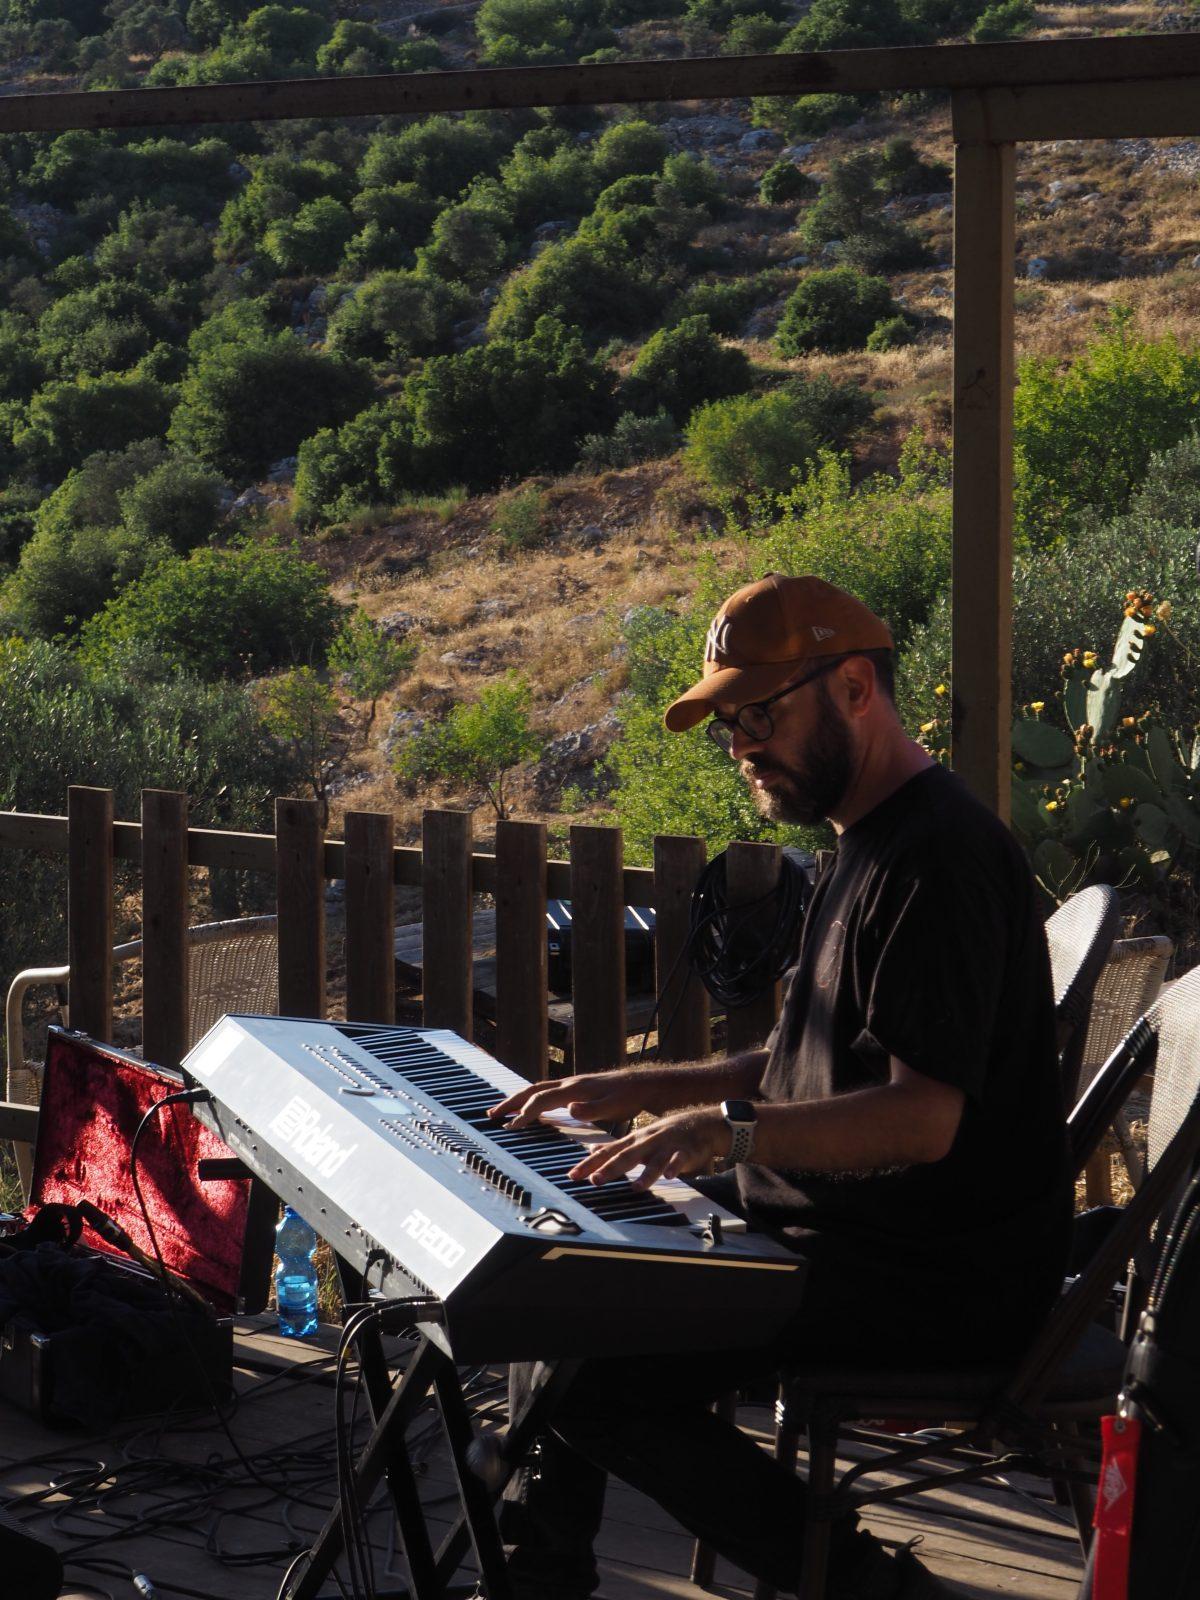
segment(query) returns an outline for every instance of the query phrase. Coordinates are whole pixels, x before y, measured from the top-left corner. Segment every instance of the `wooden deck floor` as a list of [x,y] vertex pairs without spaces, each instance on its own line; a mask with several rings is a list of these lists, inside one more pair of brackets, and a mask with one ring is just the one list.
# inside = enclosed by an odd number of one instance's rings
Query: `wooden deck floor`
[[[47,1488],[51,1481],[100,1461],[128,1485],[140,1473],[138,1492],[79,1507],[62,1494],[16,1507],[14,1512],[65,1550],[91,1544],[80,1556],[108,1564],[104,1573],[70,1565],[69,1600],[131,1597],[130,1571],[147,1572],[164,1600],[187,1591],[206,1600],[273,1600],[291,1558],[285,1551],[315,1532],[334,1494],[331,1338],[315,1346],[280,1340],[264,1318],[239,1323],[239,1406],[229,1425],[235,1441],[254,1469],[272,1480],[286,1466],[297,1497],[288,1502],[251,1484],[210,1495],[184,1473],[226,1462],[237,1469],[233,1444],[212,1419],[171,1427],[155,1422],[127,1426],[103,1440],[46,1430],[0,1403],[0,1494],[6,1499]],[[973,1488],[931,1497],[928,1508],[886,1507],[866,1520],[882,1538],[899,1542],[923,1535],[922,1558],[968,1600],[1005,1595],[1016,1600],[1074,1600],[1081,1571],[1078,1544],[1064,1514],[1041,1498],[1041,1487],[1030,1483],[1022,1496]],[[691,1541],[657,1506],[619,1484],[612,1485],[600,1546],[603,1600],[701,1600],[688,1578]],[[381,1503],[370,1517],[380,1588],[399,1587],[403,1572],[389,1543],[390,1515]],[[423,1480],[434,1518],[449,1517],[450,1478],[434,1456]],[[752,1587],[744,1574],[719,1565],[719,1593],[746,1596]],[[741,1422],[766,1436],[767,1407],[743,1407]],[[265,1551],[274,1555],[254,1565],[228,1564]]]

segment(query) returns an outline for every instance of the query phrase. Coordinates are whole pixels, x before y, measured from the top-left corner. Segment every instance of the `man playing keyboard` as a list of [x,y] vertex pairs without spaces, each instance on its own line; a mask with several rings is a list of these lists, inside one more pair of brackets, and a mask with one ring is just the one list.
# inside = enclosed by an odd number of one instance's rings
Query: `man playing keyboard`
[[[585,1600],[598,1583],[593,1550],[609,1471],[646,1493],[740,1568],[791,1594],[798,1591],[805,1485],[708,1406],[714,1397],[804,1361],[881,1367],[1015,1359],[1040,1324],[1062,1280],[1072,1207],[1057,1067],[1048,954],[1031,873],[1010,831],[904,733],[891,696],[892,640],[886,625],[855,598],[816,578],[771,576],[736,592],[710,626],[702,679],[666,710],[670,730],[704,729],[739,766],[761,811],[772,820],[810,825],[828,817],[839,839],[835,860],[815,890],[779,1023],[764,1048],[730,1059],[614,1071],[530,1085],[492,1111],[522,1127],[561,1107],[590,1122],[617,1123],[649,1111],[653,1120],[589,1152],[570,1176],[590,1179],[688,1177],[759,1228],[787,1237],[810,1263],[801,1312],[782,1337],[755,1351],[587,1361],[504,1512],[517,1600]],[[895,1557],[850,1518],[833,1535],[828,1600],[916,1600],[953,1593],[904,1549]]]

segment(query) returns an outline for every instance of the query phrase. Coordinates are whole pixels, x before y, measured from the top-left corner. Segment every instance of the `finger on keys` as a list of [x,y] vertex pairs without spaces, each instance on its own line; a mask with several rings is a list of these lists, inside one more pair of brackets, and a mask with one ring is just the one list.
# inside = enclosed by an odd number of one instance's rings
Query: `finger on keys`
[[[549,1109],[554,1105],[553,1096],[560,1088],[559,1081],[523,1087],[487,1110],[487,1115],[495,1121],[525,1119],[518,1124],[523,1126],[525,1121],[536,1120],[542,1109]],[[530,1116],[530,1108],[536,1104],[539,1109]]]

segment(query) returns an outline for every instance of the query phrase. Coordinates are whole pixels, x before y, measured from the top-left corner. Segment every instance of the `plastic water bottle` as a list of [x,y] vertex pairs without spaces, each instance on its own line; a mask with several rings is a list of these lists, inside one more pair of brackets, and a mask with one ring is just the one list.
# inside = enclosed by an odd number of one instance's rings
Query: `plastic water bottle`
[[317,1279],[314,1256],[318,1241],[316,1233],[300,1215],[288,1205],[276,1229],[276,1266],[274,1278],[281,1335],[300,1339],[314,1334],[318,1328],[317,1305]]

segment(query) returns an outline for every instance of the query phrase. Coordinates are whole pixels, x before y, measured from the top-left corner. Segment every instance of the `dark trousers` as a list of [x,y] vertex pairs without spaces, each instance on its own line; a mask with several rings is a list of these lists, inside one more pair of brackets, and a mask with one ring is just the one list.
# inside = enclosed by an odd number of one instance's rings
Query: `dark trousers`
[[[1001,1364],[1021,1352],[1053,1293],[1054,1275],[1005,1274],[953,1287],[891,1263],[855,1260],[840,1251],[811,1255],[801,1312],[777,1340],[744,1350],[585,1361],[526,1470],[508,1488],[502,1526],[506,1542],[515,1546],[508,1567],[519,1599],[573,1600],[591,1594],[598,1580],[592,1545],[602,1520],[607,1472],[651,1497],[687,1529],[743,1570],[789,1593],[798,1589],[806,1493],[804,1482],[710,1409],[716,1397],[747,1385],[767,1386],[783,1365],[933,1366],[943,1362]],[[831,1590],[855,1533],[852,1517],[835,1526],[830,1553]],[[536,1366],[517,1366],[510,1373],[510,1404],[519,1405],[536,1379]]]

